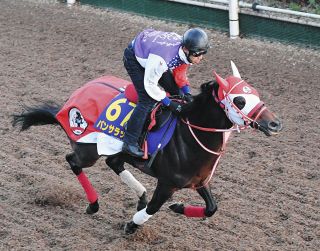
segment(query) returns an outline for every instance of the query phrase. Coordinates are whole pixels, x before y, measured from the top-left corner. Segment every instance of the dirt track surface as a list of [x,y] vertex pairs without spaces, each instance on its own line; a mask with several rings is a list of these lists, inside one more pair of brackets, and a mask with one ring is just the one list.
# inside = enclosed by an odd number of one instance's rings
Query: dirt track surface
[[[259,90],[263,100],[283,120],[284,130],[279,136],[267,137],[257,132],[246,132],[233,135],[227,150],[211,182],[213,193],[218,202],[218,212],[209,219],[190,219],[173,214],[168,208],[169,202],[134,235],[126,236],[122,232],[123,223],[130,220],[135,212],[136,197],[104,163],[102,159],[86,171],[100,196],[100,211],[92,216],[85,214],[86,198],[75,176],[63,158],[70,150],[68,139],[58,126],[42,126],[20,133],[11,126],[11,114],[21,112],[24,105],[35,105],[42,101],[53,100],[62,105],[73,91],[88,81],[103,75],[111,74],[129,79],[122,65],[122,50],[138,31],[150,26],[161,29],[183,33],[187,26],[153,20],[112,11],[94,9],[83,6],[68,8],[62,4],[48,3],[44,1],[22,1],[0,0],[0,7],[0,130],[1,140],[0,163],[0,250],[320,250],[319,153],[319,104],[320,52],[273,43],[246,39],[230,41],[226,35],[207,29],[214,45],[203,65],[192,67],[189,76],[195,94],[200,84],[211,79],[213,68],[223,76],[230,74],[230,59],[234,60],[243,76]],[[183,190],[175,194],[171,201],[181,201],[187,204],[202,205],[203,201],[194,190]],[[132,168],[128,167],[146,187],[150,198],[156,181]]]

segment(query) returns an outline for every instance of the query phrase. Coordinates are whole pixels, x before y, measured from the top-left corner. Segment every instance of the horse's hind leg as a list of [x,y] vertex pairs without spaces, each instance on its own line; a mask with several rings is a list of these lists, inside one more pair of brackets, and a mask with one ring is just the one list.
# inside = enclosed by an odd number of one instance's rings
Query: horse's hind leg
[[121,158],[120,156],[113,156],[115,157],[110,157],[106,159],[106,163],[116,174],[120,176],[121,180],[136,193],[139,199],[138,202],[137,207],[137,211],[139,211],[144,208],[146,207],[147,203],[146,188],[127,170],[125,170],[124,166],[124,162]]
[[177,213],[182,214],[183,214],[188,217],[211,217],[216,211],[217,210],[217,206],[215,201],[208,186],[203,186],[205,187],[198,188],[197,191],[199,194],[204,200],[206,204],[206,207],[196,206],[184,206],[183,204],[179,204],[177,203],[169,206],[170,209]]
[[70,166],[73,172],[77,177],[79,182],[83,188],[86,194],[89,204],[86,210],[87,214],[91,214],[95,213],[99,210],[98,197],[97,193],[91,184],[91,183],[86,175],[81,168],[89,167],[93,165],[100,156],[93,150],[92,146],[79,146],[73,145],[75,152],[66,155],[66,159]]

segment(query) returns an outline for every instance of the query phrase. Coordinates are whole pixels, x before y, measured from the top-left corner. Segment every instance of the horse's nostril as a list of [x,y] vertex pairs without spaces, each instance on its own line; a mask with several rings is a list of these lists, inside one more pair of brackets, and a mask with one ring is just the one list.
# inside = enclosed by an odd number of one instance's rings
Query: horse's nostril
[[278,123],[276,122],[270,122],[269,124],[269,128],[270,127],[274,128],[278,126]]
[[270,129],[276,131],[280,131],[282,127],[281,122],[278,120],[273,121],[269,122],[268,126],[269,128]]

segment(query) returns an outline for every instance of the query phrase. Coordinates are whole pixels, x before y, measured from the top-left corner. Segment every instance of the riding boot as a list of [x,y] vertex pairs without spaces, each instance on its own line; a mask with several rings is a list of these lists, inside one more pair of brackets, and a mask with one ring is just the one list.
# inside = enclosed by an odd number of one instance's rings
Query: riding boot
[[122,149],[122,152],[126,153],[134,157],[141,158],[144,156],[144,152],[142,150],[138,145],[138,144],[129,145],[129,144],[124,142]]
[[143,130],[144,124],[149,113],[153,106],[156,101],[153,100],[149,98],[148,102],[144,102],[143,98],[141,103],[140,101],[135,108],[129,120],[127,125],[127,129],[125,133],[125,136],[123,140],[124,144],[123,143],[122,151],[132,156],[140,158],[144,156],[144,152],[143,151],[140,147],[138,142]]

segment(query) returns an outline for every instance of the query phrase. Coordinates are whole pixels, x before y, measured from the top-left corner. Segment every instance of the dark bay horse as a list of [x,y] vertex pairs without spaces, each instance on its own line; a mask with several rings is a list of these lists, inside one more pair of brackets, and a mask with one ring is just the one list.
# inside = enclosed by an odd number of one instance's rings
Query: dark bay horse
[[[235,65],[232,62],[233,75],[225,79],[215,73],[216,80],[201,85],[201,92],[195,96],[192,103],[185,106],[182,116],[178,118],[174,132],[166,146],[158,151],[154,158],[152,163],[144,160],[138,159],[119,153],[107,156],[106,164],[119,175],[122,181],[135,191],[139,198],[137,210],[132,220],[125,225],[125,233],[132,233],[158,211],[165,202],[178,190],[184,188],[194,188],[205,201],[205,207],[177,204],[169,205],[174,212],[190,217],[210,217],[218,210],[208,185],[210,179],[225,148],[228,137],[232,131],[253,128],[263,132],[267,137],[281,132],[282,124],[278,118],[270,111],[266,107],[260,99],[257,91],[242,79]],[[66,159],[86,193],[89,203],[87,213],[91,214],[97,212],[99,207],[97,194],[82,169],[93,165],[101,155],[97,150],[97,144],[78,143],[69,136],[73,152],[66,155]],[[57,118],[61,108],[55,105],[44,105],[26,109],[22,114],[14,115],[13,125],[20,125],[22,130],[27,130],[31,125],[62,124]],[[125,162],[157,178],[157,185],[149,203],[146,198],[146,189],[129,171],[124,169]],[[87,125],[80,127],[81,123],[88,118],[82,118],[76,109],[76,128],[73,132],[80,135]],[[92,107],[90,116],[95,120],[101,111],[97,111],[92,100],[81,100],[81,102],[90,102]],[[95,95],[97,99],[104,95],[96,91]],[[146,163],[152,164],[146,169]],[[81,110],[81,106],[79,105],[75,108]]]

